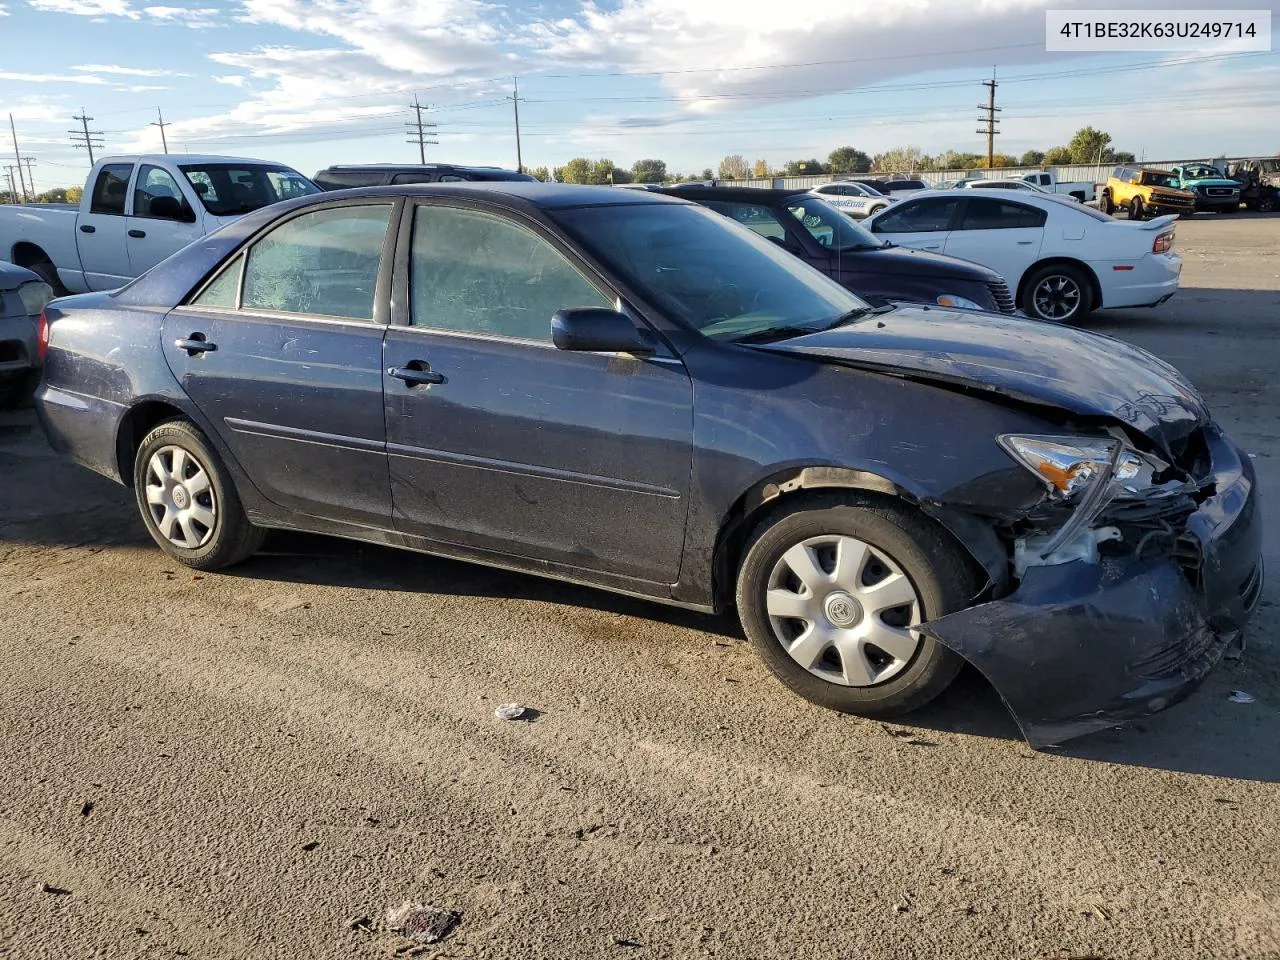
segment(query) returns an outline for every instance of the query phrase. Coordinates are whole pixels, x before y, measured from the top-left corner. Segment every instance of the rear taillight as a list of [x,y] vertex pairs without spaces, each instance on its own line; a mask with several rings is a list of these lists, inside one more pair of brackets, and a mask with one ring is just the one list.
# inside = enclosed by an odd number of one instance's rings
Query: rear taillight
[[1156,254],[1164,253],[1172,249],[1174,242],[1174,231],[1169,231],[1158,236],[1153,243],[1152,252]]
[[42,310],[39,316],[37,346],[37,353],[41,362],[43,362],[48,352],[49,340],[49,323],[46,312]]

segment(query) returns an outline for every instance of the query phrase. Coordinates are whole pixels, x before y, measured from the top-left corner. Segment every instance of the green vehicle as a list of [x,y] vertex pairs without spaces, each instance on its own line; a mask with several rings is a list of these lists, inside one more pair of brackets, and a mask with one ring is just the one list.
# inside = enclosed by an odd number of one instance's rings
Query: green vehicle
[[1171,172],[1177,180],[1178,188],[1195,194],[1195,211],[1237,212],[1241,202],[1241,185],[1239,181],[1228,178],[1217,168],[1204,162],[1173,166]]

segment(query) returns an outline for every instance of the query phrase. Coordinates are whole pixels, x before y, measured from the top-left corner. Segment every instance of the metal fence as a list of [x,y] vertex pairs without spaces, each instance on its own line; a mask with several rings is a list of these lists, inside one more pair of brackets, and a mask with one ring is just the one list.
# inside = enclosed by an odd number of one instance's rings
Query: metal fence
[[[923,180],[930,185],[971,176],[981,176],[993,178],[1018,178],[1029,173],[1047,171],[1055,173],[1058,181],[1101,183],[1106,181],[1117,164],[1102,164],[1031,166],[1008,167],[991,170],[984,168],[962,170],[881,172],[840,176],[829,174],[789,177],[753,178],[715,181],[718,186],[794,189],[807,189],[836,180],[854,177],[873,179],[904,177]],[[1208,162],[1220,167],[1225,163],[1247,158],[1219,158],[1215,159],[1148,161],[1127,165],[1164,169],[1185,163]]]

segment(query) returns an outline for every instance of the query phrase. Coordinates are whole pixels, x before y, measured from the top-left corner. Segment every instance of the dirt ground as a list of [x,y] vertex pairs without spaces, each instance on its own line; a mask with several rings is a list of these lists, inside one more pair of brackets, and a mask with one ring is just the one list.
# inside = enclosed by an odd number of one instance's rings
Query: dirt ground
[[[838,716],[798,700],[767,675],[730,623],[526,577],[318,538],[274,536],[264,553],[233,573],[198,576],[166,559],[145,536],[128,491],[53,457],[27,409],[0,417],[0,957],[27,958],[366,958],[404,955],[410,943],[386,929],[386,911],[409,900],[459,911],[462,924],[426,957],[1027,958],[1280,958],[1280,535],[1280,219],[1245,214],[1180,222],[1184,290],[1163,308],[1101,315],[1092,326],[1147,347],[1185,369],[1256,462],[1268,508],[1267,560],[1273,573],[1241,661],[1223,663],[1192,699],[1150,720],[1037,754],[1023,743],[993,692],[970,674],[924,714],[890,725]],[[492,711],[507,700],[536,707],[534,722],[501,722]]]

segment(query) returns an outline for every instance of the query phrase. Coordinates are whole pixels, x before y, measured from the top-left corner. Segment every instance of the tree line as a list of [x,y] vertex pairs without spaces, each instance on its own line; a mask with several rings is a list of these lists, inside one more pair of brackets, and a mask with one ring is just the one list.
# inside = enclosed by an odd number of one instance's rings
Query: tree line
[[[32,202],[39,203],[65,203],[78,204],[83,194],[83,188],[77,187],[64,188],[60,187],[39,193]],[[0,189],[0,204],[17,203],[23,202],[22,197],[6,189]]]
[[[846,176],[853,174],[985,169],[988,163],[985,155],[949,150],[930,156],[915,146],[896,147],[873,155],[850,146],[841,146],[831,151],[825,161],[815,158],[788,161],[778,168],[761,159],[750,162],[740,153],[723,157],[716,169],[706,168],[699,173],[680,175],[671,173],[663,160],[653,158],[638,160],[629,167],[621,167],[609,159],[574,158],[558,168],[537,167],[528,171],[538,179],[580,184],[671,183],[691,180],[764,178],[768,177],[820,175]],[[1132,152],[1113,150],[1109,133],[1088,126],[1078,130],[1067,145],[1027,151],[1019,157],[1002,153],[994,154],[992,168],[1046,165],[1132,163],[1136,159]]]

